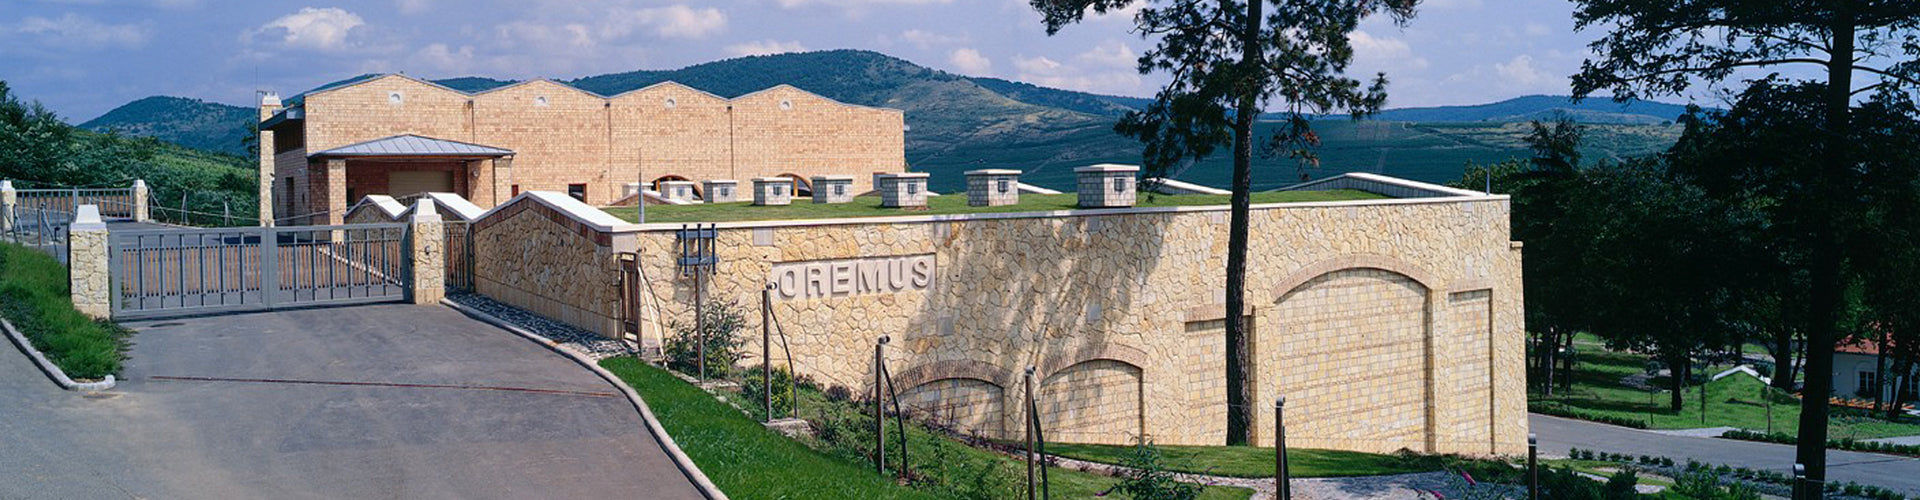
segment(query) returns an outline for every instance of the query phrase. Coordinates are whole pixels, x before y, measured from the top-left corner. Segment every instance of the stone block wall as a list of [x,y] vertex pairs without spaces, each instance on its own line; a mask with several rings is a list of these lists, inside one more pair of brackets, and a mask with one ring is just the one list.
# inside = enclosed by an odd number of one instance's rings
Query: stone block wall
[[[1224,366],[1222,273],[1227,235],[1225,207],[1134,208],[1120,213],[1014,214],[720,224],[710,300],[735,302],[751,312],[779,263],[827,263],[820,280],[842,279],[837,266],[845,262],[856,285],[820,287],[828,293],[775,294],[773,310],[787,336],[798,373],[859,392],[871,387],[873,341],[884,334],[894,338],[884,354],[908,400],[992,437],[1019,437],[1021,372],[1035,366],[1049,434],[1070,441],[1124,443],[1141,433],[1163,444],[1224,444]],[[1257,405],[1256,441],[1271,442],[1272,398],[1287,395],[1290,437],[1300,446],[1373,451],[1400,449],[1480,454],[1525,452],[1526,421],[1519,249],[1508,240],[1508,201],[1502,196],[1262,205],[1254,207],[1248,276]],[[693,282],[674,271],[674,225],[623,226],[594,232],[553,212],[529,210],[495,215],[501,230],[476,229],[481,292],[577,326],[610,333],[619,314],[614,254],[636,251],[644,288],[638,322],[648,339],[671,335],[667,324],[692,319]],[[925,287],[858,286],[860,263],[870,259],[932,257]],[[759,329],[758,314],[748,314],[747,331]]]

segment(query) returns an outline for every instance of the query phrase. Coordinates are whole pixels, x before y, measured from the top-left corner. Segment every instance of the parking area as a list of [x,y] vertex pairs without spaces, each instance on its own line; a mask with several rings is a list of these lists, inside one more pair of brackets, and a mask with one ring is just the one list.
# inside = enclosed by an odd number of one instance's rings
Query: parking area
[[395,304],[298,310],[127,323],[136,332],[124,380],[110,396],[89,398],[57,390],[42,377],[15,377],[32,369],[18,352],[5,352],[7,381],[0,388],[0,425],[9,435],[34,437],[1,445],[0,460],[0,498],[82,497],[207,498],[701,498],[615,387],[570,360],[512,334],[443,307]]

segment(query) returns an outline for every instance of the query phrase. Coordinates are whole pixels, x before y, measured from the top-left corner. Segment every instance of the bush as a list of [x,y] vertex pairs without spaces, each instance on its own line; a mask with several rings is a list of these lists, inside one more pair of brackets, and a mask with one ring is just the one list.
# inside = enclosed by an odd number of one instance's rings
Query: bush
[[1625,468],[1612,475],[1605,485],[1603,496],[1604,500],[1638,500],[1640,496],[1635,488],[1638,481],[1637,473],[1630,468]]
[[[781,416],[793,414],[794,381],[792,375],[783,368],[774,368],[771,372],[771,383],[772,415]],[[761,374],[762,366],[755,366],[743,373],[744,382],[742,385],[745,404],[757,411],[764,411],[764,399],[766,393]]]
[[684,324],[676,320],[668,325],[677,335],[666,342],[665,351],[669,367],[682,373],[695,374],[700,371],[700,328],[705,330],[706,376],[711,377],[726,377],[740,358],[744,340],[739,336],[745,325],[744,316],[740,313],[741,307],[734,301],[712,301],[704,307],[704,325],[694,324]]
[[932,440],[931,459],[927,462],[931,473],[917,476],[915,487],[944,498],[967,500],[994,500],[1018,497],[1021,493],[1012,462],[984,458],[963,452],[964,445],[941,439]]
[[1202,486],[1174,481],[1174,474],[1167,470],[1161,452],[1148,441],[1142,440],[1123,463],[1130,469],[1123,475],[1123,479],[1115,489],[1133,500],[1195,500],[1202,490]]

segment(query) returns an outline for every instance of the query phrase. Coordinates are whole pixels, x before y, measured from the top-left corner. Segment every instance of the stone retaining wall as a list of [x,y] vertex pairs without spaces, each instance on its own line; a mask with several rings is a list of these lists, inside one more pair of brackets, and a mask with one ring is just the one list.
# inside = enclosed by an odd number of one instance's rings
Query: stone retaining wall
[[[907,402],[991,437],[1019,436],[1023,372],[1034,365],[1049,435],[1072,442],[1128,443],[1143,434],[1162,444],[1223,444],[1225,432],[1223,306],[1227,210],[1223,206],[719,224],[718,264],[708,297],[745,306],[748,333],[759,333],[758,299],[778,263],[820,263],[818,275],[801,274],[797,286],[818,286],[824,293],[775,293],[774,313],[788,336],[800,374],[859,393],[870,387],[873,342],[883,334],[894,338],[885,355]],[[1262,205],[1253,212],[1247,298],[1254,331],[1258,443],[1271,443],[1273,398],[1286,396],[1290,439],[1298,446],[1374,451],[1413,450],[1485,454],[1524,452],[1527,429],[1524,390],[1520,251],[1509,239],[1506,197],[1460,197]],[[517,200],[484,216],[476,225],[477,275],[481,293],[583,328],[614,336],[620,325],[617,254],[636,251],[644,283],[638,321],[648,339],[671,335],[665,324],[692,321],[693,281],[675,272],[675,226],[589,224],[549,206]],[[860,264],[869,258],[932,256],[931,280],[924,288],[884,286],[896,268]]]

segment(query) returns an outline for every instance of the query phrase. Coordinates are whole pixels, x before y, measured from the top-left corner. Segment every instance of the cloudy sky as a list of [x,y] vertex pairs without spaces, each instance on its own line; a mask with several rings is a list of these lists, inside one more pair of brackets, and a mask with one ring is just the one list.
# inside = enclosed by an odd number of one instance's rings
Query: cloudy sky
[[[639,69],[667,69],[740,55],[843,48],[871,49],[955,73],[1006,78],[1057,87],[1110,94],[1149,96],[1163,80],[1133,71],[1133,59],[1150,44],[1130,31],[1130,15],[1108,15],[1048,36],[1026,0],[298,0],[0,0],[0,77],[26,98],[39,100],[71,121],[84,121],[128,101],[150,95],[179,95],[241,105],[251,104],[256,88],[291,94],[331,81],[367,72],[400,72],[430,78],[476,75],[507,79],[568,78]],[[1359,71],[1386,71],[1393,80],[1391,107],[1482,103],[1525,94],[1568,92],[1567,80],[1586,55],[1586,43],[1600,34],[1573,32],[1570,3],[1555,0],[1426,0],[1419,18],[1407,28],[1371,21],[1354,35]]]

